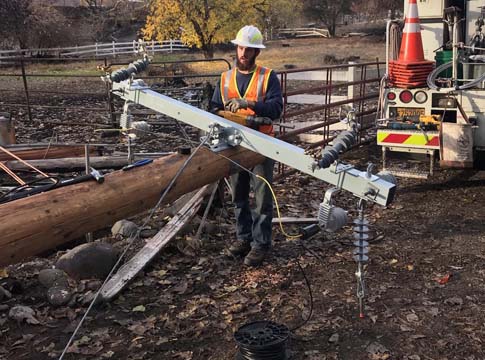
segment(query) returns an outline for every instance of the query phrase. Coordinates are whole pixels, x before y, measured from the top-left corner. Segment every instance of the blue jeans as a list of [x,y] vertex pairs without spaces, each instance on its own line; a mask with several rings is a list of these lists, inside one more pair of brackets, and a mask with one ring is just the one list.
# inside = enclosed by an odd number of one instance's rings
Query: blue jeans
[[[272,235],[273,200],[270,188],[263,181],[247,171],[242,171],[231,176],[232,195],[232,199],[235,206],[236,228],[236,234],[239,241],[247,242],[251,243],[251,247],[266,250],[271,247]],[[273,175],[274,160],[266,158],[263,163],[255,166],[251,171],[255,174],[262,176],[272,185]],[[249,199],[251,186],[254,192],[255,207],[251,210]]]

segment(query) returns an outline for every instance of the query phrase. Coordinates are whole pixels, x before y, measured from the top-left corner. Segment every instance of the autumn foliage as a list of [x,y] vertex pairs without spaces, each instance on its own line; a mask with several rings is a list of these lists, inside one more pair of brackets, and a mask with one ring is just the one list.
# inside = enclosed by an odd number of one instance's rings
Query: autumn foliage
[[205,0],[201,1],[185,0],[154,0],[151,5],[150,12],[143,30],[144,36],[148,39],[155,39],[160,41],[170,39],[181,39],[185,44],[199,48],[204,51],[206,57],[212,57],[214,44],[226,42],[234,38],[239,28],[247,24],[251,24],[262,27],[264,21],[264,17],[269,7],[269,0],[236,0],[232,1],[218,0]]

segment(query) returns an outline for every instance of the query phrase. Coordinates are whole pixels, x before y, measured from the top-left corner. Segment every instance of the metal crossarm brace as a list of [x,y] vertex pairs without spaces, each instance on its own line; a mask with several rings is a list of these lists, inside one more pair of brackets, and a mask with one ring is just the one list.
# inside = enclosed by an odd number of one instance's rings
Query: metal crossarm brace
[[305,153],[304,149],[249,128],[156,92],[150,89],[140,80],[118,82],[113,84],[113,93],[128,101],[141,105],[205,131],[210,131],[214,124],[237,133],[240,140],[240,145],[250,150],[270,158],[322,180],[339,188],[350,192],[357,197],[385,206],[392,201],[396,185],[382,179],[378,176],[370,174],[366,171],[360,171],[349,165],[336,162],[331,167],[323,169],[318,167],[315,159]]

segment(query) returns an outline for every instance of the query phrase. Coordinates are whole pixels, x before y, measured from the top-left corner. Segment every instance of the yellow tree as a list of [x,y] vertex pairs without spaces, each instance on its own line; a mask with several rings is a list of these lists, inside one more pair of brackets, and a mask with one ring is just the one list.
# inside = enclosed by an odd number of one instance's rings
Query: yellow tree
[[230,1],[224,0],[153,0],[150,7],[150,11],[143,32],[146,38],[161,41],[171,39],[178,39],[190,46],[195,46],[203,51],[206,58],[212,58],[214,53],[214,45],[226,42],[234,37],[239,28],[247,24],[261,26],[265,23],[263,18],[269,6],[269,0],[234,0]]

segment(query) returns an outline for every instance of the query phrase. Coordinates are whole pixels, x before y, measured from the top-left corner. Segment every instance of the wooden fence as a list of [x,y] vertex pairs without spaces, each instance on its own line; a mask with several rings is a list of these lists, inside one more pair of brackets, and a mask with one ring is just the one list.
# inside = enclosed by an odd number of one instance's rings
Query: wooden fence
[[168,40],[160,42],[156,41],[151,41],[142,43],[134,40],[127,42],[96,43],[92,45],[70,47],[56,48],[19,49],[13,50],[0,50],[0,61],[20,57],[34,57],[38,56],[47,57],[65,58],[74,57],[104,57],[139,53],[143,44],[148,52],[152,54],[159,52],[164,52],[185,51],[190,49],[179,40]]
[[294,38],[309,37],[330,37],[330,33],[327,29],[319,28],[286,28],[278,30],[278,37],[290,37]]

